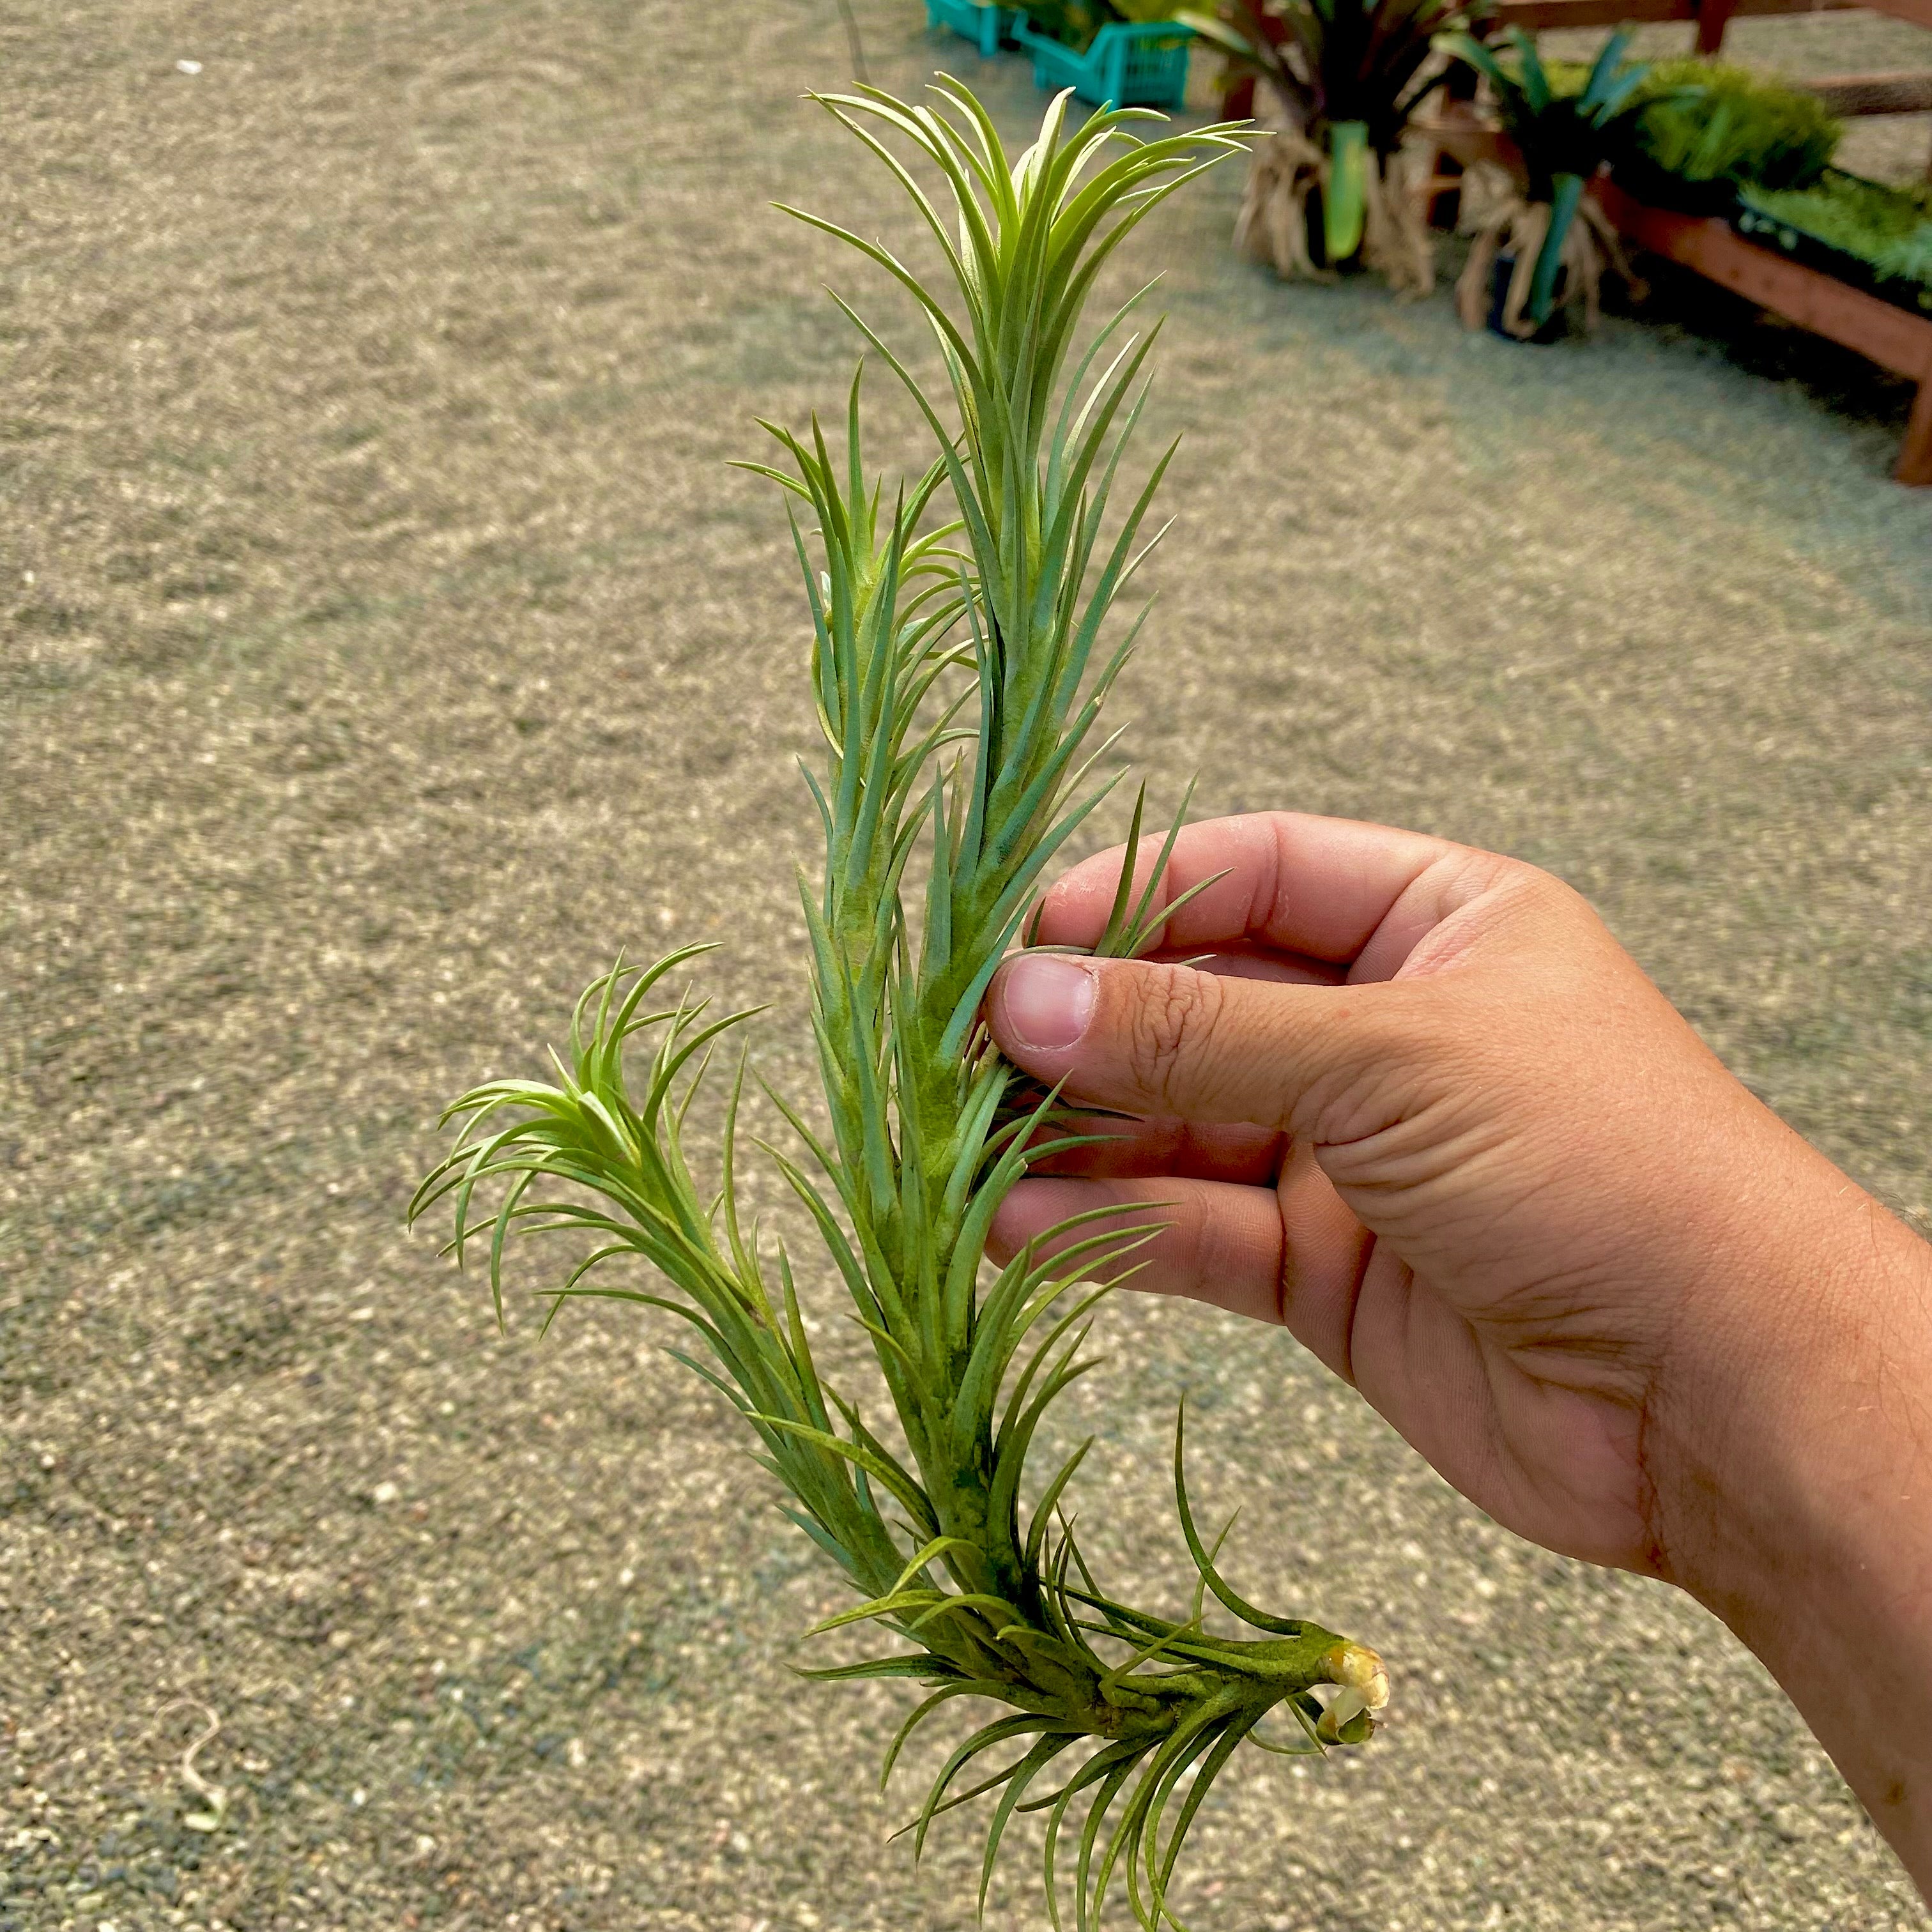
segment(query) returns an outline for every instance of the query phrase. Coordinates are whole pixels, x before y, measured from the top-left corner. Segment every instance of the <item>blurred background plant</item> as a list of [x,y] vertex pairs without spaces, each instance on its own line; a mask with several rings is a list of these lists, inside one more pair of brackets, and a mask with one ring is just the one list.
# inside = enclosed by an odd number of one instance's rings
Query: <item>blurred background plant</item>
[[1016,0],[1016,8],[1034,28],[1076,49],[1085,50],[1102,28],[1112,24],[1148,24],[1177,18],[1190,3],[1190,0]]
[[[1504,332],[1521,340],[1534,339],[1569,302],[1582,302],[1587,328],[1596,325],[1603,270],[1612,264],[1629,280],[1613,231],[1584,191],[1614,148],[1616,132],[1648,69],[1624,60],[1630,35],[1625,31],[1612,35],[1576,86],[1574,75],[1546,68],[1529,35],[1512,27],[1508,56],[1466,32],[1442,36],[1440,48],[1469,68],[1487,85],[1490,106],[1520,157],[1522,178],[1496,192],[1474,220],[1475,238],[1456,290],[1459,310],[1466,326],[1480,327],[1493,314]],[[1498,310],[1492,283],[1504,264],[1509,272]]]
[[1282,276],[1322,276],[1355,260],[1385,274],[1395,287],[1424,294],[1433,286],[1432,252],[1423,209],[1401,166],[1402,140],[1411,117],[1442,69],[1432,44],[1444,30],[1466,24],[1472,14],[1460,0],[1222,0],[1216,11],[1186,14],[1189,24],[1227,57],[1228,77],[1256,82],[1257,117],[1273,128],[1273,138],[1258,144],[1236,229],[1236,245],[1250,256],[1270,260]]
[[1893,281],[1914,284],[1910,298],[1915,307],[1932,309],[1932,182],[1888,185],[1832,168],[1804,188],[1774,189],[1748,184],[1739,190],[1742,228],[1790,250],[1802,240],[1850,259],[1885,295],[1898,293],[1882,285]]
[[1802,188],[1815,183],[1834,157],[1844,131],[1842,124],[1816,94],[1734,64],[1686,57],[1654,63],[1638,82],[1614,166],[1618,178],[1638,199],[1658,204],[1718,211],[1729,208],[1739,184],[1754,183],[1773,190]]

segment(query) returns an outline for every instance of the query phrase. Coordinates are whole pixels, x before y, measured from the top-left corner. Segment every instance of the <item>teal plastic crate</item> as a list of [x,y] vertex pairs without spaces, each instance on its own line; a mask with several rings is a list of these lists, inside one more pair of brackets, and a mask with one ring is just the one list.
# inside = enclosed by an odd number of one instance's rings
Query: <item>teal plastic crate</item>
[[1142,106],[1177,110],[1184,106],[1192,29],[1171,21],[1144,23],[1111,22],[1101,27],[1089,48],[1083,53],[1040,32],[1022,18],[1013,28],[1014,38],[1033,56],[1036,82],[1042,90],[1071,88],[1078,98],[1098,105]]
[[946,27],[974,44],[983,58],[997,56],[1003,46],[1012,44],[1016,14],[1013,10],[998,4],[980,4],[980,0],[926,0],[929,25]]

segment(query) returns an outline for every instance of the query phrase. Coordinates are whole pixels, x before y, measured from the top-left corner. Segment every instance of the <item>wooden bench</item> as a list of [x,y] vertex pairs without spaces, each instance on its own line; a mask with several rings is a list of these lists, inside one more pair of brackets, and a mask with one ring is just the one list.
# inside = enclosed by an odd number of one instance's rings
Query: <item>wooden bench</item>
[[[1728,25],[1734,17],[1780,16],[1863,8],[1932,29],[1932,0],[1496,0],[1480,32],[1496,32],[1514,26],[1532,34],[1570,28],[1600,28],[1680,21],[1694,23],[1696,52],[1712,57],[1720,52]],[[1932,71],[1822,76],[1797,82],[1818,95],[1841,117],[1932,112]]]
[[1932,318],[1914,314],[1739,236],[1724,219],[1693,216],[1640,205],[1606,178],[1600,178],[1591,191],[1612,226],[1638,248],[1684,266],[1756,304],[1865,356],[1919,385],[1894,476],[1903,484],[1932,486]]
[[[1762,308],[1862,355],[1919,385],[1894,476],[1900,484],[1932,487],[1932,318],[1912,314],[1742,236],[1726,221],[1646,206],[1601,178],[1591,190],[1608,219],[1635,247],[1683,265]],[[1678,21],[1696,23],[1699,52],[1715,54],[1731,18],[1853,10],[1859,5],[1932,29],[1932,0],[1496,0],[1485,22],[1488,32],[1515,26],[1532,32]],[[1417,117],[1411,128],[1432,154],[1425,193],[1430,207],[1459,184],[1440,170],[1444,160],[1460,169],[1486,160],[1512,167],[1516,160],[1512,144],[1463,100],[1438,98],[1438,105]],[[1837,76],[1806,83],[1840,114],[1922,112],[1932,108],[1932,74]]]
[[[1894,476],[1900,484],[1932,487],[1932,318],[1912,314],[1740,236],[1725,220],[1692,216],[1640,204],[1605,178],[1592,190],[1609,220],[1635,247],[1683,265],[1762,308],[1864,356],[1919,385]],[[1672,21],[1695,22],[1700,52],[1717,53],[1730,19],[1850,10],[1855,0],[1497,0],[1488,17],[1491,32],[1514,25],[1530,32]],[[1841,114],[1924,112],[1932,106],[1932,74],[1893,74],[1825,77],[1805,83]],[[1480,160],[1511,164],[1510,144],[1461,102],[1449,101],[1415,124],[1438,158],[1466,167]],[[1932,29],[1932,0],[1862,0],[1864,7]],[[1433,188],[1448,190],[1454,182],[1438,177]]]
[[1719,50],[1732,18],[1787,16],[1850,10],[1875,10],[1927,28],[1932,28],[1932,0],[1498,0],[1486,20],[1496,27],[1520,26],[1530,33],[1572,28],[1595,28],[1675,22],[1696,23],[1697,52],[1712,55]]

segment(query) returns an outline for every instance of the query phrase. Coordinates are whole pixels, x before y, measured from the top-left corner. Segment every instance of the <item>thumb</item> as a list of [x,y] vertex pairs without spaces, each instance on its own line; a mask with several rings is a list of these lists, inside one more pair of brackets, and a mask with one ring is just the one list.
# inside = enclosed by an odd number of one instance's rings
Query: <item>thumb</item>
[[993,1037],[1009,1059],[1050,1085],[1064,1082],[1070,1098],[1135,1114],[1168,1115],[1196,1121],[1254,1123],[1318,1141],[1351,1137],[1372,1126],[1353,1118],[1342,1132],[1334,1113],[1355,1114],[1349,1100],[1364,1093],[1364,1078],[1413,1060],[1419,1042],[1414,987],[1393,981],[1338,986],[1298,985],[1218,975],[1181,965],[1024,953],[1006,964],[993,981],[986,1007]]

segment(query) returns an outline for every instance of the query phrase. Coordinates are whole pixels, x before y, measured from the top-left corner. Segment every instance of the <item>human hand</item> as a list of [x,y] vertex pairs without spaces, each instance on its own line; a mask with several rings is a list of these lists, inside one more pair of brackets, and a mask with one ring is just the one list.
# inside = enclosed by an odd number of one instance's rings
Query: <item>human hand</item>
[[[1923,1245],[1792,1132],[1724,1070],[1586,904],[1561,882],[1526,865],[1406,832],[1274,813],[1213,822],[1184,832],[1156,904],[1224,872],[1169,922],[1156,962],[1041,955],[1008,962],[993,982],[987,1012],[1001,1050],[1079,1102],[1142,1117],[1093,1124],[1121,1137],[1050,1163],[1009,1198],[994,1232],[997,1256],[1097,1205],[1119,1205],[1124,1225],[1166,1228],[1127,1262],[1135,1284],[1283,1322],[1454,1484],[1494,1517],[1530,1539],[1570,1555],[1679,1582],[1723,1614],[1787,1684],[1869,1804],[1932,1820],[1932,1724],[1921,1728],[1906,1779],[1863,1762],[1858,1740],[1832,1733],[1868,1700],[1876,1654],[1916,1641],[1920,1708],[1932,1700],[1932,1663],[1922,1637],[1887,1637],[1896,1612],[1932,1627],[1932,1540],[1898,1536],[1883,1490],[1910,1494],[1905,1454],[1932,1484],[1932,1272]],[[1122,859],[1106,854],[1075,869],[1046,896],[1034,937],[1042,944],[1090,944],[1106,920]],[[1806,1594],[1827,1593],[1882,1538],[1891,1594],[1833,1633]],[[1871,1413],[1881,1384],[1904,1390],[1902,1436],[1847,1416]],[[1834,1709],[1820,1720],[1818,1685],[1834,1682]]]
[[[1641,1431],[1680,1358],[1714,1339],[1684,1332],[1764,1318],[1735,1293],[1740,1242],[1819,1157],[1731,1078],[1575,892],[1530,866],[1406,832],[1286,814],[1262,814],[1192,826],[1178,842],[1156,906],[1225,871],[1169,922],[1160,958],[1211,956],[1204,968],[1040,956],[1007,964],[988,1006],[995,1038],[1015,1062],[1080,1100],[1149,1118],[1091,1124],[1124,1138],[1068,1157],[1012,1196],[994,1233],[1000,1256],[1071,1214],[1106,1202],[1154,1208],[1123,1222],[1166,1221],[1134,1283],[1282,1322],[1473,1500],[1521,1534],[1570,1555],[1646,1571],[1668,1567]],[[1088,944],[1104,925],[1121,860],[1105,854],[1066,875],[1044,901],[1040,942]]]

